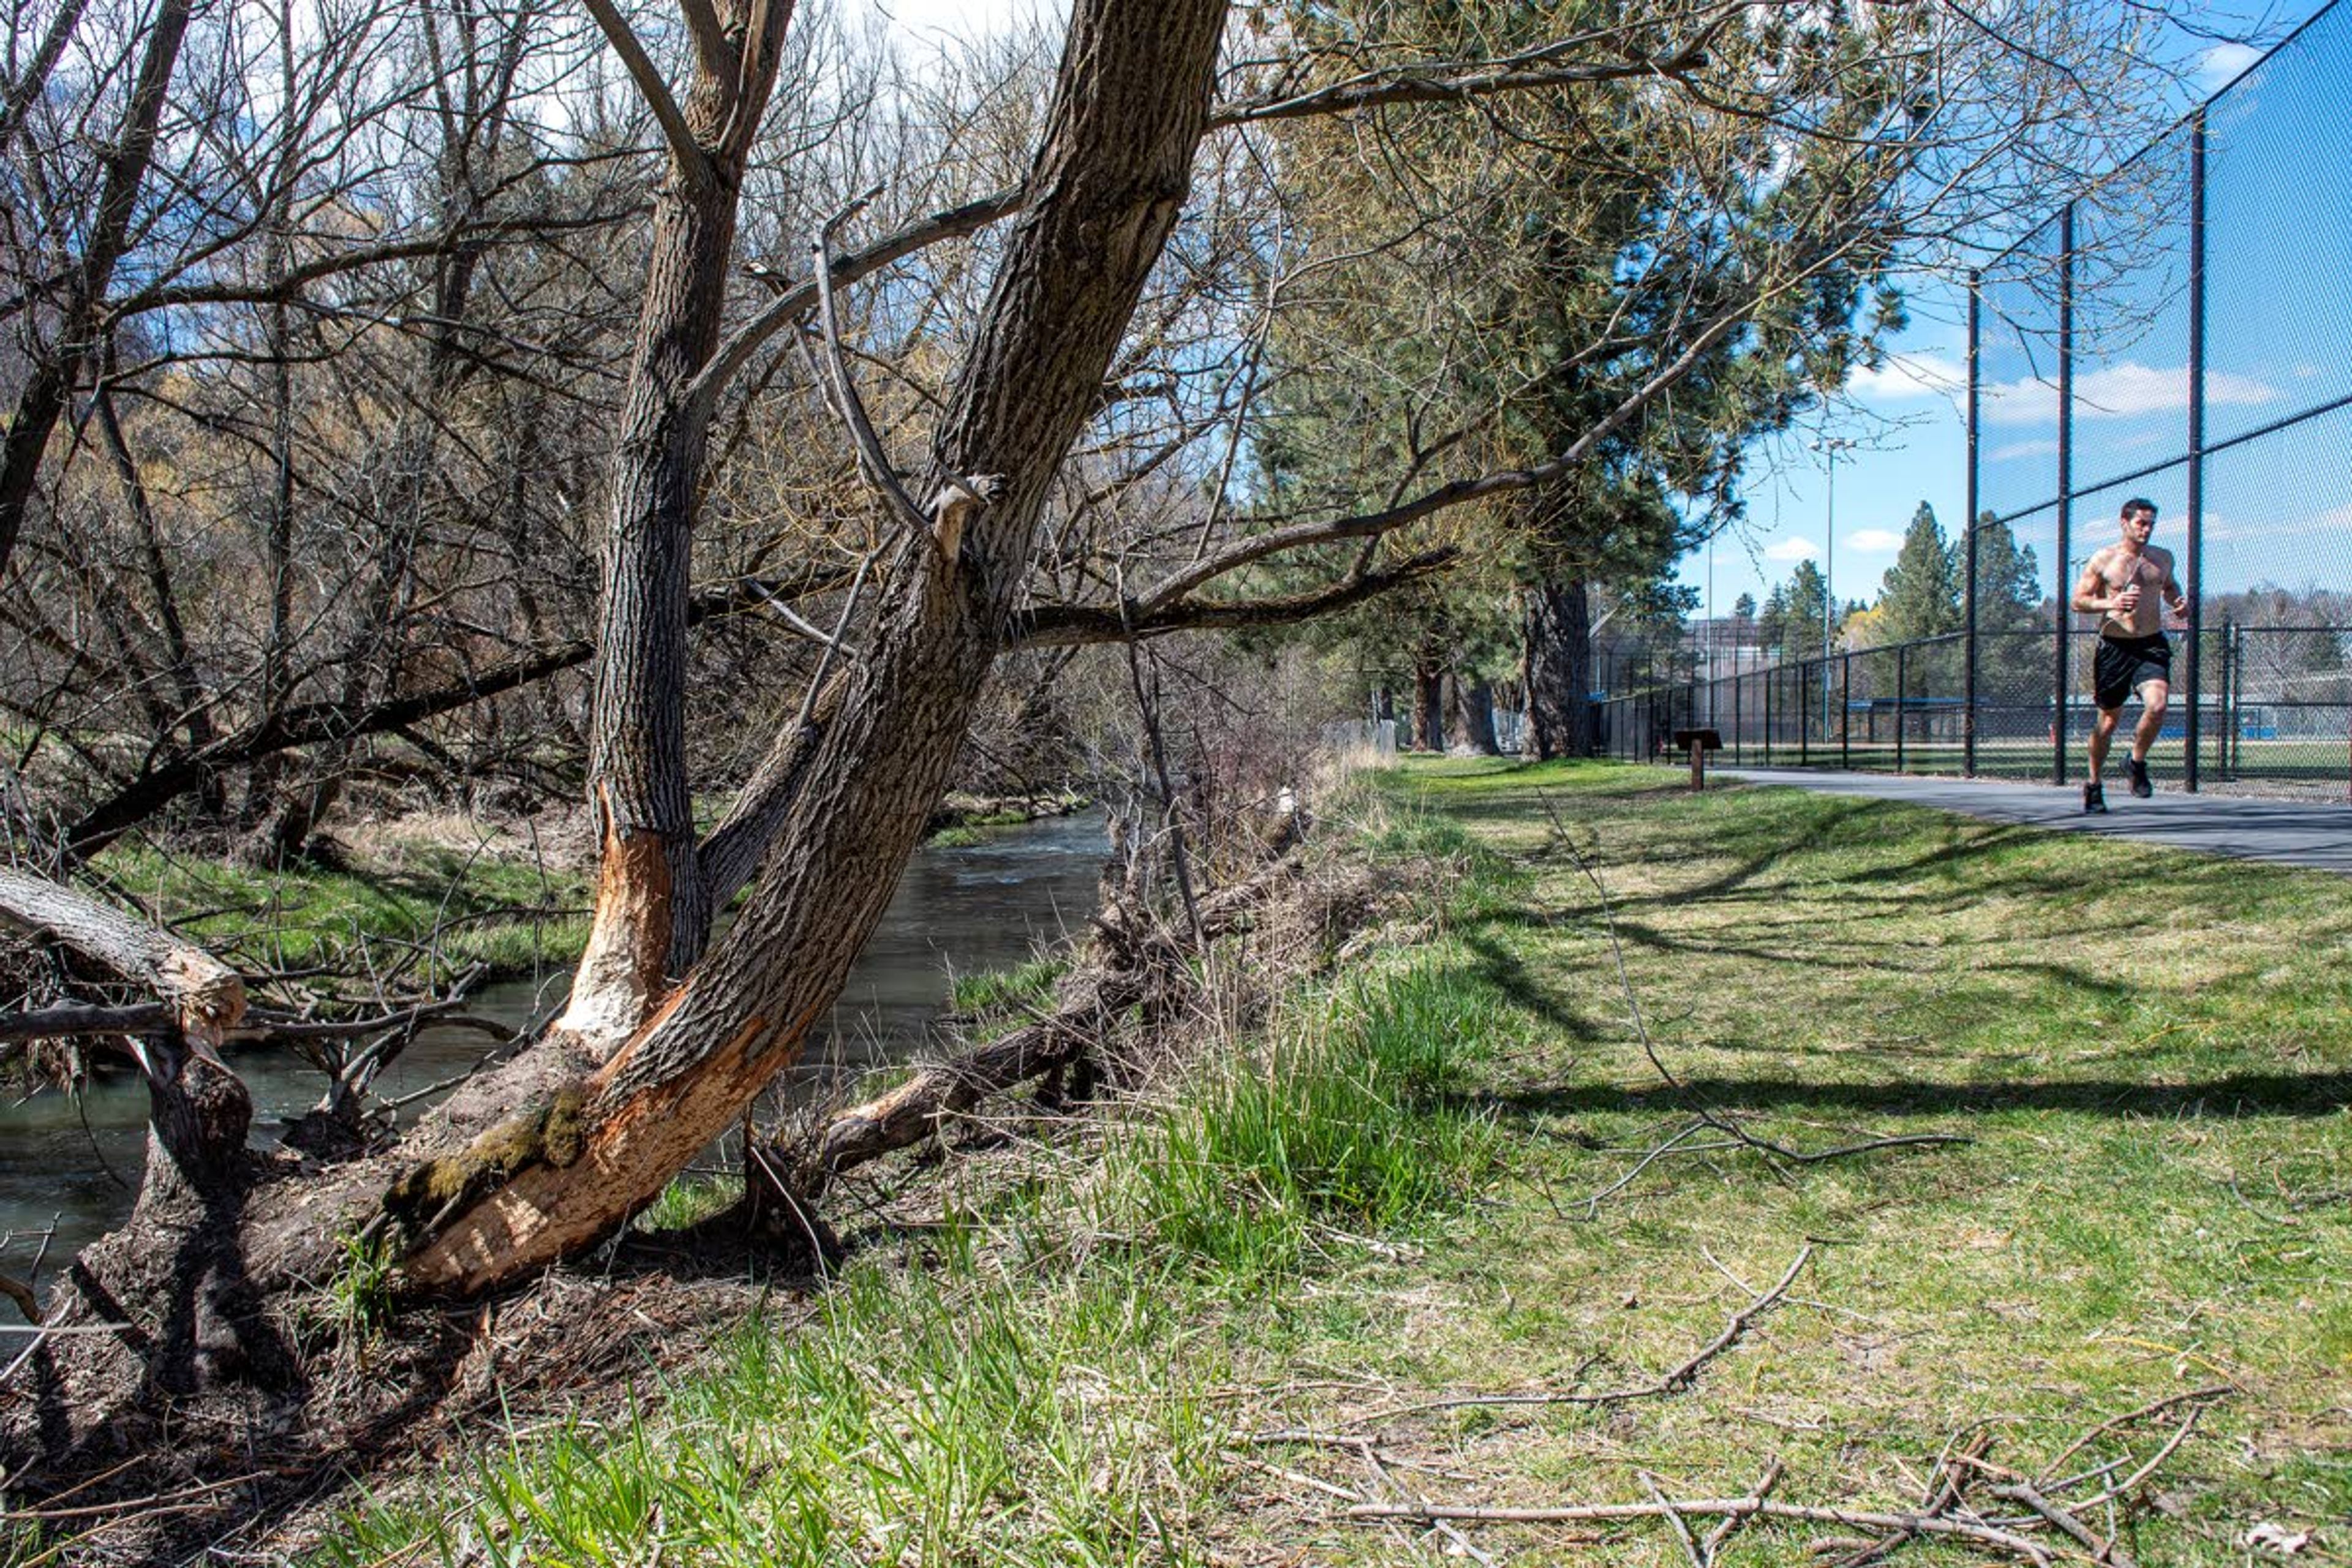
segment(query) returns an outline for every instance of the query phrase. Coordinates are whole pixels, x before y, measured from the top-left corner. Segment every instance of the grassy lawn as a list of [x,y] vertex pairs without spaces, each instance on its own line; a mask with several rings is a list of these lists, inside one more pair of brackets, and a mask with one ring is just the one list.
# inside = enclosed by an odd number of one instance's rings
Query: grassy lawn
[[[1390,774],[1357,813],[1374,853],[1441,857],[1451,889],[1284,1007],[1260,1034],[1088,1133],[952,1162],[910,1184],[922,1223],[874,1228],[842,1276],[731,1336],[690,1376],[650,1382],[625,1420],[494,1433],[436,1486],[348,1517],[317,1558],[338,1563],[621,1561],[658,1540],[667,1563],[1112,1563],[1688,1562],[1661,1520],[1460,1524],[1458,1535],[1349,1517],[1353,1503],[1407,1500],[1524,1509],[1739,1495],[1777,1458],[1783,1501],[1875,1510],[1916,1507],[1947,1449],[1982,1453],[1985,1486],[2113,1465],[2071,1498],[2127,1478],[2202,1411],[2143,1485],[2083,1518],[2144,1563],[2244,1563],[2251,1526],[2313,1532],[2296,1562],[2352,1554],[2352,881],[1783,791],[1679,792],[1670,770],[1436,763]],[[1604,1405],[1448,1401],[1633,1389],[1688,1363],[1811,1248],[1791,1286],[1676,1390]],[[1832,1526],[1759,1520],[1729,1534],[1717,1562],[1807,1563]],[[1635,1173],[1699,1111],[1798,1152],[1890,1137],[1957,1136],[1802,1163],[1702,1128]],[[1898,1559],[1986,1561],[1976,1546],[1913,1542]],[[2067,1447],[2115,1416],[2201,1390],[2201,1395]],[[2040,1530],[2053,1559],[2082,1551]]]
[[[1532,1505],[1643,1499],[1645,1468],[1671,1496],[1736,1496],[1777,1455],[1792,1500],[1909,1504],[1946,1443],[1977,1427],[1993,1434],[1991,1458],[2030,1474],[2098,1420],[2201,1385],[2231,1385],[2147,1491],[2158,1508],[2129,1522],[2142,1562],[2243,1561],[2236,1536],[2263,1519],[2318,1531],[2317,1552],[2352,1546],[2352,1222],[2351,884],[2345,879],[1988,825],[1906,807],[1770,790],[1683,795],[1663,772],[1429,764],[1400,789],[1507,863],[1478,877],[1447,932],[1425,952],[1464,990],[1506,1000],[1514,1022],[1483,1089],[1514,1151],[1508,1172],[1396,1275],[1390,1300],[1363,1292],[1298,1357],[1349,1367],[1367,1394],[1291,1401],[1286,1422],[1385,1433],[1473,1479],[1415,1482],[1428,1495]],[[1380,1412],[1454,1391],[1619,1386],[1678,1363],[1812,1240],[1817,1250],[1791,1295],[1682,1395],[1608,1410],[1476,1408],[1401,1417]],[[1666,1157],[1596,1210],[1583,1204],[1689,1121],[1697,1102],[1789,1147],[1817,1150],[1874,1136],[1960,1133],[1973,1141],[1797,1166],[1739,1146]],[[1654,1047],[1685,1089],[1667,1089],[1633,1036],[1601,889]],[[1727,1559],[1795,1560],[1811,1531],[1758,1527],[1733,1539]],[[1628,1561],[1679,1560],[1672,1536],[1648,1524],[1582,1550]],[[2161,1419],[2135,1428],[2141,1457],[2170,1428]],[[1485,1544],[1540,1546],[1532,1528]]]

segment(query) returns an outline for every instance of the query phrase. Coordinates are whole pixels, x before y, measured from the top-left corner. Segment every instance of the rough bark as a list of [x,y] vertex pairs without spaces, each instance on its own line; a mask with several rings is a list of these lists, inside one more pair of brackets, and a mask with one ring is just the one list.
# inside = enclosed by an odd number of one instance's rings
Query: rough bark
[[691,145],[674,145],[671,171],[656,201],[649,260],[610,483],[589,764],[590,798],[605,853],[593,922],[561,1027],[603,1048],[628,1039],[705,940],[711,908],[701,889],[685,744],[688,599],[694,510],[708,439],[710,403],[693,395],[697,379],[719,348],[743,172],[778,67],[793,0],[744,0],[721,8],[728,37],[701,39],[678,130]]
[[0,918],[30,931],[43,931],[107,969],[155,993],[171,1010],[182,1031],[199,1050],[208,1053],[241,1019],[247,1005],[243,980],[236,971],[205,950],[67,887],[21,870],[0,866]]
[[[215,1047],[246,1014],[242,977],[209,952],[68,888],[15,869],[0,868],[0,918],[47,935],[161,997],[163,1005],[140,1044],[138,1058],[150,1089],[150,1128],[144,1174],[127,1226],[87,1249],[68,1271],[66,1287],[42,1321],[55,1328],[124,1323],[121,1337],[81,1337],[72,1358],[37,1344],[32,1376],[40,1392],[40,1424],[53,1459],[79,1449],[84,1459],[135,1448],[173,1397],[227,1373],[263,1389],[283,1389],[296,1378],[297,1361],[269,1324],[261,1293],[246,1273],[236,1223],[254,1160],[245,1147],[254,1109],[245,1085],[219,1061]],[[70,1417],[87,1404],[113,1415],[78,1427]]]
[[1548,582],[1525,590],[1523,596],[1523,669],[1528,705],[1529,754],[1540,759],[1587,756],[1592,748],[1591,616],[1588,589],[1580,579]]
[[888,566],[889,602],[739,919],[643,1027],[588,1079],[572,1109],[551,1105],[541,1151],[437,1227],[404,1261],[413,1287],[478,1290],[514,1279],[607,1235],[646,1202],[795,1054],[811,1025],[831,1005],[943,789],[1027,567],[1034,531],[1057,468],[1096,403],[1106,370],[1187,192],[1193,153],[1205,124],[1223,4],[1195,0],[1150,9],[1092,0],[1073,16],[1047,130],[979,332],[941,429],[927,489],[945,496],[950,480],[996,479],[994,500],[962,523],[959,552],[940,549],[961,514],[941,504],[937,535],[907,540]]
[[1479,755],[1492,756],[1501,754],[1493,722],[1493,685],[1484,678],[1459,672],[1453,677],[1455,722],[1455,742],[1458,748]]
[[1444,670],[1440,649],[1426,648],[1416,654],[1413,670],[1412,746],[1424,751],[1444,750]]

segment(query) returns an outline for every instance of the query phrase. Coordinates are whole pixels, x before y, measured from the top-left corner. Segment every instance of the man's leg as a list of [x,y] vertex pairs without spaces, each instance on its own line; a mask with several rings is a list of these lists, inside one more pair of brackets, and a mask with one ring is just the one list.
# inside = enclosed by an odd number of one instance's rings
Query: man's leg
[[2168,682],[2160,679],[2152,679],[2142,683],[2139,691],[2143,705],[2143,711],[2136,728],[2131,753],[2133,761],[2144,763],[2160,732],[2168,702]]
[[2147,764],[2147,759],[2156,740],[2159,737],[2168,700],[2168,683],[2161,679],[2152,679],[2141,683],[2139,690],[2143,705],[2142,714],[2135,729],[2128,769],[2130,793],[2137,797],[2147,798],[2154,793]]
[[2121,710],[2119,706],[2116,708],[2099,708],[2089,740],[2087,754],[2088,767],[2086,782],[2095,784],[2101,783],[2103,765],[2109,752],[2113,734],[2118,723]]
[[2103,814],[2107,810],[2104,798],[2101,773],[2121,712],[2118,707],[2098,709],[2088,746],[2088,771],[2083,792],[2083,809],[2085,813]]

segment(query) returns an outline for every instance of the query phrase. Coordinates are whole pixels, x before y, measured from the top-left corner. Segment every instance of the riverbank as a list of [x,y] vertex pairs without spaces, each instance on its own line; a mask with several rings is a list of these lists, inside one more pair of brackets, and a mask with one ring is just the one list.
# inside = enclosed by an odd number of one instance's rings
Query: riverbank
[[[831,1279],[798,1281],[625,1253],[507,1307],[467,1405],[464,1457],[384,1463],[353,1493],[228,1545],[339,1565],[642,1559],[687,1562],[1389,1563],[1414,1554],[1647,1563],[1724,1558],[1792,1563],[1833,1536],[1832,1562],[1888,1540],[1906,1557],[2015,1556],[1983,1530],[2058,1557],[2090,1555],[2059,1517],[2142,1563],[2238,1563],[2281,1542],[2320,1562],[2352,1545],[2352,890],[2342,879],[2052,837],[1896,805],[1742,788],[1687,796],[1661,770],[1437,763],[1400,769],[1357,805],[1323,812],[1325,837],[1404,887],[1251,1030],[1207,1034],[1147,1092],[1089,1118],[991,1118],[919,1162],[887,1164],[841,1211],[856,1249]],[[593,1295],[608,1332],[531,1337],[528,1326]]]
[[[147,844],[118,846],[103,854],[90,870],[151,918],[183,931],[249,974],[311,971],[363,975],[396,968],[418,986],[438,986],[471,971],[488,982],[536,977],[572,963],[584,944],[591,913],[593,844],[581,812],[553,811],[533,817],[479,819],[446,813],[425,813],[342,827],[329,840],[333,855],[267,872],[203,854],[179,854]],[[926,842],[939,848],[964,848],[985,844],[1003,831],[1077,814],[1089,805],[1083,796],[1064,792],[1023,797],[950,795],[935,816]]]

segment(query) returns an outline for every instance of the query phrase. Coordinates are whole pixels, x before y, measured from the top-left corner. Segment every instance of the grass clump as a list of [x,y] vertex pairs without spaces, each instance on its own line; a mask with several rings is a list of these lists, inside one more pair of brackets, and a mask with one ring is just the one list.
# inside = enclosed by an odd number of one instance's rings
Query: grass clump
[[724,1210],[742,1194],[742,1177],[688,1172],[672,1180],[634,1222],[638,1230],[648,1232],[686,1229]]
[[969,1015],[1042,1007],[1051,999],[1055,984],[1068,969],[1066,959],[1040,957],[1008,969],[986,971],[954,977],[950,1005],[956,1013]]
[[355,861],[348,867],[299,866],[267,872],[205,858],[167,855],[145,845],[111,847],[98,861],[97,869],[149,916],[182,930],[233,963],[253,970],[371,971],[366,955],[372,944],[389,943],[406,960],[421,943],[430,951],[416,963],[437,984],[480,963],[496,974],[529,973],[545,963],[569,962],[586,942],[589,896],[583,876],[541,863],[446,847],[404,847],[395,862]]
[[1210,1062],[1174,1106],[1134,1131],[1108,1162],[1121,1182],[1119,1226],[1143,1231],[1177,1253],[1246,1273],[1295,1268],[1321,1234],[1407,1227],[1465,1198],[1487,1172],[1497,1152],[1494,1122],[1478,1109],[1455,1102],[1468,1063],[1486,1051],[1502,1019],[1490,999],[1463,993],[1433,968],[1416,967],[1349,983],[1276,1026],[1258,1053]]

